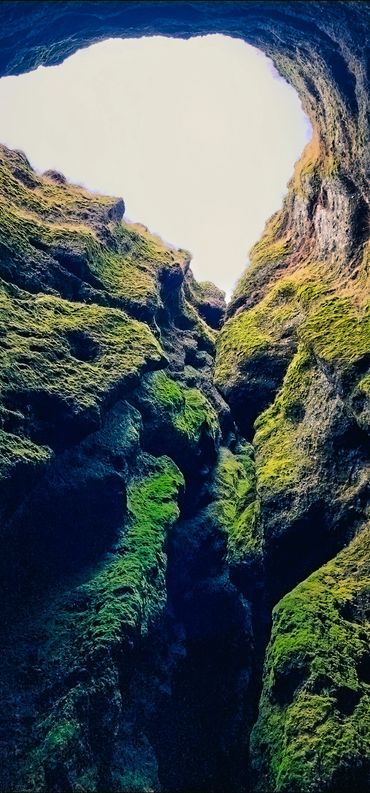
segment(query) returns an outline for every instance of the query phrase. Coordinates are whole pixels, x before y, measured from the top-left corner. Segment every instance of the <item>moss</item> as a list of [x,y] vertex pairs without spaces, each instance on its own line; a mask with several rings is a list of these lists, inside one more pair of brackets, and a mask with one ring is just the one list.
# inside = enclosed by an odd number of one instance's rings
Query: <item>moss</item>
[[[125,635],[145,634],[152,620],[158,616],[166,601],[165,573],[166,559],[164,552],[167,531],[178,518],[177,494],[184,481],[181,473],[168,457],[155,460],[149,458],[147,462],[148,471],[130,482],[127,494],[128,527],[122,536],[116,556],[92,581],[84,586],[81,591],[91,601],[85,631],[90,651],[96,652],[101,645],[119,643]],[[93,603],[100,603],[97,615]]]
[[[299,341],[310,351],[319,357],[342,368],[355,364],[370,353],[370,331],[369,304],[357,305],[352,295],[334,294],[334,283],[322,265],[310,263],[296,272],[286,276],[275,283],[257,305],[250,309],[235,315],[225,324],[218,337],[217,346],[215,379],[219,386],[227,389],[238,384],[255,357],[261,354],[275,356],[280,349],[288,350],[287,339],[294,338],[295,344]],[[295,352],[293,343],[291,353]]]
[[163,266],[171,262],[169,250],[159,255],[159,251],[153,248],[126,224],[121,224],[111,232],[115,250],[108,247],[99,240],[94,229],[84,225],[50,222],[6,206],[2,207],[0,230],[0,257],[6,261],[7,257],[26,257],[32,262],[36,258],[42,261],[46,267],[50,264],[48,257],[59,258],[61,253],[75,259],[87,268],[85,278],[89,279],[89,271],[111,295],[130,302],[133,306],[158,305],[157,269],[159,265]]
[[[41,724],[39,728],[44,734],[43,740],[37,748],[31,752],[28,762],[26,771],[27,785],[27,790],[34,790],[45,789],[45,781],[44,770],[59,769],[63,766],[66,770],[70,762],[75,752],[75,747],[80,737],[80,726],[76,718],[63,718],[57,723],[54,722],[53,717],[49,717]],[[66,771],[64,771],[64,777],[66,778]]]
[[341,364],[352,364],[370,353],[370,323],[369,304],[362,310],[357,310],[350,299],[346,297],[337,296],[326,298],[308,317],[302,324],[299,333],[308,348],[313,349],[315,353],[329,362],[337,362]]
[[152,312],[160,303],[158,276],[162,269],[185,263],[188,254],[165,245],[157,236],[151,234],[145,227],[122,221],[118,223],[109,220],[109,213],[117,200],[87,192],[83,188],[66,183],[61,185],[43,177],[37,176],[15,152],[8,151],[0,146],[0,257],[6,270],[9,260],[20,259],[24,270],[27,260],[33,270],[35,261],[39,262],[46,268],[54,266],[60,250],[77,259],[77,268],[83,264],[86,269],[85,277],[89,278],[89,273],[99,279],[100,284],[112,295],[118,297],[134,310],[146,307]]
[[340,167],[339,163],[334,158],[332,154],[325,154],[322,150],[317,132],[316,131],[309,143],[308,143],[296,165],[293,177],[291,182],[291,186],[295,194],[308,199],[312,194],[312,187],[313,183],[319,185],[325,180],[329,179],[339,173]]
[[220,333],[217,342],[215,381],[220,386],[229,387],[231,382],[237,382],[242,374],[244,365],[249,359],[270,349],[282,336],[287,325],[295,325],[299,318],[300,312],[300,306],[296,296],[296,285],[290,280],[286,279],[275,286],[267,296],[256,306],[233,317],[225,324]]
[[[26,436],[28,431],[32,432],[32,412],[36,397],[39,412],[42,399],[50,398],[43,409],[49,412],[49,420],[53,418],[50,399],[54,399],[53,405],[58,415],[62,409],[71,416],[90,409],[99,410],[102,403],[112,389],[137,376],[145,367],[158,365],[162,358],[160,347],[148,327],[144,324],[128,318],[122,311],[78,303],[72,303],[53,296],[39,295],[34,296],[3,284],[0,288],[0,327],[3,333],[0,339],[0,388],[4,404],[11,403],[13,408],[18,405],[22,415],[21,430]],[[82,360],[88,356],[91,360]]]
[[260,491],[282,490],[289,488],[298,480],[302,478],[303,471],[310,467],[310,460],[300,447],[299,438],[299,425],[304,413],[304,407],[311,381],[312,374],[309,355],[305,349],[300,348],[294,358],[289,367],[281,388],[275,401],[269,408],[260,415],[255,423],[256,432],[254,441],[257,451],[257,463],[258,487]]
[[363,393],[370,396],[370,374],[368,374],[359,380],[359,381],[357,385],[358,390]]
[[259,718],[252,737],[252,752],[259,779],[258,789],[280,792],[334,790],[342,778],[362,785],[356,774],[370,765],[369,681],[363,675],[364,659],[368,657],[370,627],[365,615],[370,588],[370,533],[367,528],[340,554],[288,594],[274,609],[272,635],[266,658]]
[[271,233],[263,236],[261,240],[253,247],[250,255],[251,265],[257,266],[264,263],[268,260],[273,261],[279,261],[285,258],[291,251],[290,237],[286,237],[274,239]]
[[[166,558],[165,547],[169,531],[179,516],[177,499],[184,482],[181,472],[168,457],[156,458],[142,454],[136,474],[129,483],[127,494],[127,519],[117,543],[115,552],[106,558],[98,569],[88,574],[88,580],[52,603],[49,612],[42,617],[42,626],[33,626],[49,637],[40,650],[39,661],[52,685],[58,680],[59,697],[55,698],[46,718],[41,719],[35,727],[33,737],[36,748],[30,751],[24,772],[31,789],[45,789],[44,773],[50,764],[54,766],[61,757],[66,774],[70,765],[81,770],[81,779],[92,774],[100,756],[114,738],[116,720],[121,706],[116,660],[124,653],[127,669],[130,661],[130,651],[159,619],[166,604]],[[101,729],[105,744],[94,750],[96,758],[92,762],[88,722],[90,718],[96,733]]]
[[150,388],[155,409],[162,409],[177,433],[193,445],[198,443],[204,430],[208,432],[215,441],[218,436],[219,428],[217,415],[214,409],[202,392],[195,388],[188,388],[170,378],[164,371],[154,373],[151,378]]
[[208,326],[218,330],[224,318],[226,308],[225,297],[225,293],[212,283],[208,281],[200,282],[196,281],[191,270],[189,269],[184,280],[184,293],[188,303],[192,305],[204,320]]
[[115,251],[109,250],[101,244],[90,260],[91,271],[99,278],[107,289],[125,301],[129,301],[131,308],[147,306],[153,311],[161,304],[160,291],[158,284],[158,279],[161,271],[165,269],[169,270],[173,267],[184,264],[186,253],[164,245],[157,236],[150,234],[147,229],[123,221],[111,231],[114,241]]
[[27,465],[37,466],[45,464],[52,458],[53,454],[51,449],[45,446],[40,446],[33,443],[25,437],[16,435],[0,430],[0,481],[9,477],[13,471],[20,466]]
[[75,722],[64,720],[50,729],[47,733],[45,740],[44,747],[46,754],[61,753],[66,754],[71,742],[76,739],[76,735],[79,730],[79,726],[77,722]]
[[101,217],[103,212],[112,207],[117,199],[88,192],[84,188],[66,183],[59,184],[48,178],[38,176],[32,169],[24,155],[0,145],[0,193],[7,205],[13,205],[23,212],[37,213],[41,217],[52,220],[56,219],[81,222],[81,217],[84,213],[92,213],[91,217]]
[[218,336],[217,332],[208,325],[199,315],[189,300],[183,300],[183,312],[186,318],[196,335],[198,340],[199,347],[207,351],[212,355],[214,354],[216,340]]
[[257,531],[257,521],[259,510],[259,503],[256,491],[256,477],[253,446],[244,443],[235,454],[227,449],[221,449],[211,491],[216,501],[211,506],[212,513],[227,533],[228,557],[230,562],[237,563],[260,552],[260,538]]
[[257,282],[260,286],[267,281],[269,277],[276,267],[284,263],[286,259],[292,251],[292,245],[290,235],[286,231],[283,225],[283,213],[280,211],[273,215],[267,223],[261,239],[253,246],[249,254],[249,264],[239,280],[232,295],[232,303],[238,304],[238,301],[252,291]]
[[[150,320],[161,303],[160,282],[164,270],[181,267],[188,258],[188,253],[170,248],[143,226],[121,222],[115,210],[118,200],[86,192],[83,188],[37,175],[22,154],[0,147],[0,263],[4,280],[0,285],[0,425],[7,435],[2,438],[6,451],[3,470],[8,470],[19,461],[46,459],[51,452],[43,450],[47,443],[56,450],[99,426],[102,410],[146,369],[156,368],[165,360],[160,346],[147,325],[132,318],[121,310],[121,305],[137,317]],[[86,303],[65,299],[76,294],[86,297]],[[8,279],[29,290],[32,294],[9,284]],[[195,412],[195,407],[188,411],[189,419]]]

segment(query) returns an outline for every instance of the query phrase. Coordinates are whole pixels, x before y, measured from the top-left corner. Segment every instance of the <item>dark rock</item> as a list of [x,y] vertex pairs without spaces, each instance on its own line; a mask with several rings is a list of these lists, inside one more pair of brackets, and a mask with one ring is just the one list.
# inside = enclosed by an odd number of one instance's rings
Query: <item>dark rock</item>
[[108,211],[108,219],[117,222],[121,221],[124,215],[125,211],[125,206],[124,202],[122,198],[119,198],[115,203]]
[[[314,138],[296,168],[283,208],[269,223],[232,298],[217,344],[215,387],[212,369],[216,331],[224,321],[224,297],[214,286],[193,281],[188,253],[161,248],[156,261],[145,254],[149,232],[122,222],[125,202],[72,189],[60,174],[47,171],[49,201],[41,201],[46,181],[34,173],[24,153],[0,150],[4,205],[0,225],[2,392],[1,402],[2,602],[4,624],[1,790],[7,791],[160,790],[218,793],[246,790],[310,793],[368,789],[370,764],[363,711],[369,681],[367,580],[369,565],[367,520],[368,496],[368,346],[364,304],[367,267],[367,78],[365,46],[370,11],[366,3],[350,2],[102,3],[2,2],[1,6],[0,73],[6,75],[61,62],[80,47],[114,36],[229,34],[261,48],[298,92],[314,129]],[[220,428],[230,449],[218,481]],[[255,457],[241,451],[240,432],[254,442]],[[284,595],[274,610],[271,640],[265,655],[271,607]],[[186,475],[186,489],[179,471],[163,453],[171,455]],[[136,266],[127,265],[127,252],[136,253]],[[162,367],[159,377],[142,375]],[[249,733],[257,719],[248,756]]]
[[46,171],[45,171],[43,175],[47,178],[60,185],[63,185],[67,183],[67,180],[65,176],[61,173],[55,170],[51,169]]

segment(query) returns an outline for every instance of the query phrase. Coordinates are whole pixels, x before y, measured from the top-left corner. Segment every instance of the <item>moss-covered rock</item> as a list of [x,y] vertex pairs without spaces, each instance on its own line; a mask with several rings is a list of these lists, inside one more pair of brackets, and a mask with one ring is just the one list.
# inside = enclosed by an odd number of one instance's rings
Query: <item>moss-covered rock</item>
[[209,466],[215,458],[220,436],[219,422],[215,408],[198,388],[190,388],[173,379],[164,370],[145,377],[137,391],[135,400],[143,417],[145,431],[143,441],[146,448],[155,454],[166,453],[177,463],[186,474],[190,475],[200,471],[205,466]]
[[257,790],[286,791],[344,791],[350,789],[366,790],[370,778],[369,663],[369,604],[370,536],[367,528],[339,555],[287,595],[274,609],[272,634],[266,658],[263,690],[258,721],[252,735],[252,752]]
[[[252,440],[256,450],[257,491],[261,500],[260,529],[264,537],[264,551],[270,567],[273,598],[277,597],[335,553],[366,519],[367,487],[366,438],[365,434],[367,409],[366,380],[369,359],[370,343],[366,294],[361,290],[345,290],[328,264],[300,262],[296,269],[264,282],[264,292],[251,307],[246,306],[227,321],[219,334],[215,378],[231,405],[240,425]],[[276,588],[276,570],[287,569],[285,582]],[[259,264],[253,263],[250,278],[259,273]]]
[[[365,526],[368,500],[368,327],[365,302],[368,291],[368,139],[366,45],[369,10],[365,3],[266,3],[253,0],[248,5],[196,3],[196,12],[164,2],[156,16],[149,7],[112,3],[100,14],[94,3],[74,4],[2,4],[0,71],[5,75],[60,61],[80,46],[113,35],[230,33],[262,48],[299,92],[315,133],[296,168],[282,210],[270,221],[233,296],[218,342],[216,381],[256,454],[237,439],[228,408],[212,382],[212,359],[224,301],[216,288],[193,283],[187,252],[171,250],[142,227],[124,222],[124,200],[91,195],[53,171],[37,176],[22,153],[0,149],[0,273],[8,336],[0,328],[4,373],[0,398],[3,526],[2,564],[12,633],[4,641],[1,788],[63,791],[192,789],[220,793],[248,788],[247,744],[256,709],[262,655],[268,621],[265,607],[302,581],[276,608],[258,722],[252,743],[256,790],[337,792],[368,787],[368,673]],[[140,451],[149,441],[153,452],[170,451],[191,484],[181,502],[183,519],[175,525],[181,476],[171,461],[148,459]],[[217,412],[228,447],[217,457]],[[15,590],[24,604],[23,623],[9,604]],[[159,378],[143,372],[165,367]],[[59,591],[51,593],[46,570]],[[336,556],[357,532],[358,539]]]
[[[183,490],[183,474],[163,452],[171,454],[185,474],[205,473],[215,457],[220,435],[217,411],[229,412],[209,378],[215,334],[182,288],[190,254],[167,247],[143,226],[125,223],[123,201],[90,194],[56,174],[36,175],[23,154],[0,147],[0,473],[2,532],[1,593],[5,623],[14,622],[12,646],[7,645],[2,680],[7,705],[0,728],[6,725],[5,755],[0,784],[3,789],[76,790],[158,788],[158,761],[149,726],[164,694],[161,679],[172,651],[163,639],[167,598],[166,579],[168,532],[179,516],[178,496]],[[163,368],[176,371],[176,380],[162,370],[155,379],[145,373]],[[154,656],[149,672],[145,665],[145,652]],[[159,459],[141,453],[151,446]]]
[[190,269],[187,273],[184,285],[184,291],[187,298],[192,305],[196,308],[200,315],[211,328],[219,329],[224,318],[226,308],[225,299],[225,293],[222,291],[211,282],[197,282],[194,277]]
[[[81,789],[95,790],[100,784],[117,785],[107,767],[124,714],[122,697],[128,697],[134,652],[139,650],[141,641],[162,617],[167,599],[165,582],[166,562],[165,546],[168,540],[168,533],[179,516],[177,501],[179,490],[183,485],[183,477],[172,461],[164,457],[156,459],[144,455],[138,460],[136,472],[127,487],[127,518],[116,543],[116,551],[86,576],[87,580],[52,603],[33,628],[44,639],[39,645],[38,665],[43,668],[33,695],[45,702],[31,736],[27,738],[28,748],[20,783],[32,790],[49,790],[49,786],[75,790]],[[126,727],[126,740],[135,740],[134,731],[130,737],[129,723]]]
[[[53,423],[64,420],[62,445],[68,445],[68,419],[79,418],[81,434],[84,430],[84,413],[90,413],[91,428],[98,423],[100,406],[122,390],[129,382],[134,383],[142,369],[162,365],[164,358],[158,343],[146,325],[131,319],[120,310],[69,302],[53,296],[40,295],[34,296],[3,284],[1,295],[0,319],[3,336],[1,371],[2,406],[13,411],[8,422],[17,425],[17,419],[23,432],[37,440],[48,437],[53,446]],[[15,408],[24,413],[22,418],[14,415]],[[47,432],[42,426],[43,421],[49,422]]]
[[249,563],[261,554],[261,539],[257,529],[257,520],[259,512],[259,501],[256,490],[256,476],[253,447],[248,444],[241,444],[239,448],[233,453],[228,449],[222,447],[214,474],[211,490],[214,501],[209,509],[224,529],[227,535],[228,557],[230,563],[236,565],[245,562]]

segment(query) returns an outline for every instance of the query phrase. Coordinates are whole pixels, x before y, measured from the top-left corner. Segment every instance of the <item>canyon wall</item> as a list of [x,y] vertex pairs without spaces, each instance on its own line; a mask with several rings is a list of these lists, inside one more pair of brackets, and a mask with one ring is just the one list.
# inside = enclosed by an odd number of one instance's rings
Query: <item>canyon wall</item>
[[228,2],[224,3],[4,2],[2,8],[0,73],[7,76],[61,61],[78,48],[111,36],[230,34],[261,48],[298,92],[313,127],[313,137],[296,166],[282,209],[269,221],[226,310],[222,294],[213,285],[194,282],[188,252],[170,248],[141,225],[124,222],[124,200],[94,195],[70,184],[56,171],[37,176],[22,153],[0,148],[1,403],[2,641],[1,791],[69,791],[274,791],[278,793],[365,790],[370,783],[369,724],[370,663],[369,648],[369,358],[368,138],[366,36],[370,7],[364,2]]

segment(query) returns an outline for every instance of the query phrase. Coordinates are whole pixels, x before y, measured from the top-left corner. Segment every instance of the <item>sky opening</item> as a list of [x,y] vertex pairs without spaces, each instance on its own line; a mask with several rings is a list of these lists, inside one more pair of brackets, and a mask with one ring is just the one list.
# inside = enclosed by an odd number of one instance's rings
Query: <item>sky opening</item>
[[271,62],[263,53],[241,41],[220,34],[183,40],[162,37],[108,40],[79,51],[56,67],[40,67],[31,73],[0,79],[0,140],[9,147],[22,149],[38,172],[54,167],[69,179],[101,193],[123,196],[126,206],[126,218],[143,223],[170,243],[190,250],[193,256],[193,270],[198,280],[212,280],[229,294],[248,261],[248,251],[261,235],[266,221],[281,205],[294,164],[311,136],[311,127],[295,91],[278,75]]

